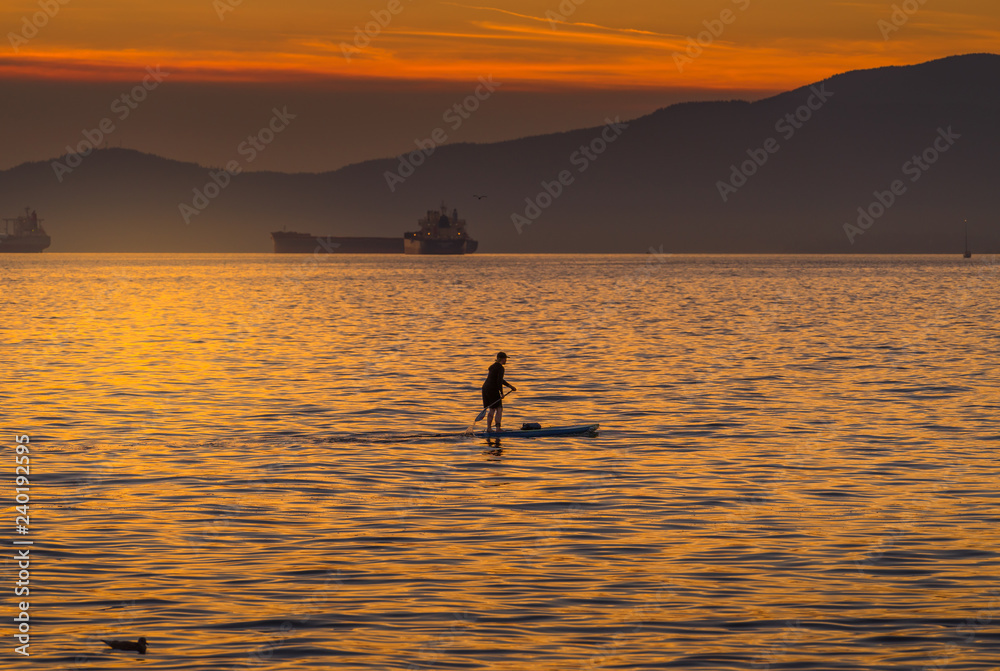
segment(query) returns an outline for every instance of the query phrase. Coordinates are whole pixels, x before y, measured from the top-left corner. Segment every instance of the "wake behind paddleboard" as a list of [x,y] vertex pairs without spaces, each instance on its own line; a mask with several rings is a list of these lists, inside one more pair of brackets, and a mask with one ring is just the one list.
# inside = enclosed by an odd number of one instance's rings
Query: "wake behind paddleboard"
[[554,427],[537,429],[521,430],[506,430],[498,432],[492,431],[487,432],[483,431],[474,433],[474,436],[482,438],[521,437],[540,437],[561,436],[584,435],[597,435],[600,424],[591,424],[589,425],[584,425],[564,427]]

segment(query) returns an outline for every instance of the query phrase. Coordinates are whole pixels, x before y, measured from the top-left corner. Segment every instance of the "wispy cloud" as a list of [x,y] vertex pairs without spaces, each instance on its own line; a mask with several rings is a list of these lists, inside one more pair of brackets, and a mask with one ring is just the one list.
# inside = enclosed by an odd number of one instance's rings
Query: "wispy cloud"
[[[351,0],[330,7],[320,0],[300,0],[309,11],[292,19],[285,13],[244,3],[223,28],[208,6],[203,14],[163,7],[162,22],[121,30],[121,18],[82,6],[74,10],[73,22],[55,23],[42,40],[35,40],[19,53],[0,58],[0,77],[67,79],[128,79],[153,62],[168,66],[177,80],[284,81],[293,80],[470,81],[487,72],[502,78],[508,88],[648,88],[785,89],[821,79],[843,70],[912,63],[969,51],[995,51],[1000,41],[1000,17],[940,10],[928,5],[886,42],[875,24],[892,10],[882,2],[816,0],[818,17],[787,0],[753,6],[730,30],[705,47],[697,59],[679,72],[672,57],[689,47],[689,33],[696,34],[713,15],[657,13],[640,25],[615,25],[625,14],[594,2],[582,5],[579,14],[561,19],[492,6],[450,1],[406,8],[348,60],[343,57],[343,45],[353,45],[357,29],[371,21],[369,4]],[[103,35],[92,27],[107,20]]]
[[485,6],[468,5],[454,2],[445,2],[441,4],[471,9],[497,12],[528,20],[547,24],[551,26],[554,22],[564,26],[582,27],[617,33],[629,33],[657,37],[661,37],[673,39],[683,39],[681,36],[631,28],[622,28],[606,26],[592,23],[574,22],[559,20],[547,17],[541,17],[514,12],[500,8]]

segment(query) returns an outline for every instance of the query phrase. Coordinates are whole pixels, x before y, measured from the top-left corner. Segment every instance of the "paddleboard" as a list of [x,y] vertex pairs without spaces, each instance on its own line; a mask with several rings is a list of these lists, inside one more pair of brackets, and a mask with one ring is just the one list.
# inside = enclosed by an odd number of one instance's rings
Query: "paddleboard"
[[493,431],[486,432],[484,431],[474,433],[475,437],[486,438],[517,437],[541,437],[560,436],[583,435],[596,435],[599,429],[600,424],[585,425],[562,427],[552,427],[528,430],[504,430],[499,432]]

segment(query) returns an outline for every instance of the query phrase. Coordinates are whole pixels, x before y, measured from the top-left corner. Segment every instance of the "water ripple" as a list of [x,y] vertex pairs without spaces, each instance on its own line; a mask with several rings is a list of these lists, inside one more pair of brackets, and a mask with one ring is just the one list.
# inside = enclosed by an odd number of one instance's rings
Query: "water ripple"
[[[58,669],[653,669],[994,669],[1000,648],[998,466],[1000,393],[995,372],[997,264],[935,257],[765,257],[475,256],[467,258],[85,255],[0,258],[8,289],[0,361],[12,381],[0,394],[15,430],[32,436],[33,623],[39,622],[33,665]],[[504,424],[603,424],[600,436],[488,442],[462,435],[481,407],[478,386],[497,349],[509,351],[508,376],[519,388],[506,404]],[[148,638],[145,657],[107,649],[99,638]],[[8,649],[0,654],[7,669],[22,662]],[[8,554],[3,573],[12,582],[16,565]]]

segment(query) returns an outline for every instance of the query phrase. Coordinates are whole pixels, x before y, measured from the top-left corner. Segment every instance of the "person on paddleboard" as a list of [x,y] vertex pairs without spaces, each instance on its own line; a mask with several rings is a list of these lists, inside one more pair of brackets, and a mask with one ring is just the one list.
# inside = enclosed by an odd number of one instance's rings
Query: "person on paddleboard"
[[488,376],[482,387],[483,403],[484,408],[488,408],[487,423],[487,433],[495,421],[496,431],[501,431],[503,385],[508,387],[513,391],[517,391],[515,387],[504,380],[504,365],[507,360],[507,355],[503,352],[499,352],[496,356],[496,361],[488,368]]

